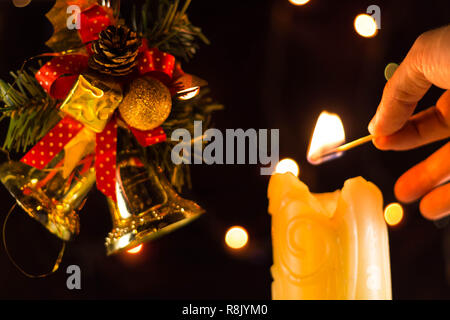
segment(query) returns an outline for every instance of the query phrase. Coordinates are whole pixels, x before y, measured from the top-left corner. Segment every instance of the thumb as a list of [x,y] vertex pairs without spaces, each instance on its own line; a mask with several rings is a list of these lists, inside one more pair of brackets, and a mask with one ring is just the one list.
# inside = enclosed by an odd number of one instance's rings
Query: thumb
[[392,77],[387,83],[384,89],[381,101],[374,117],[369,124],[369,132],[376,136],[386,136],[400,130],[413,113],[418,102],[433,84],[445,89],[450,88],[450,27],[444,27],[423,34],[417,39],[404,60],[397,69]]

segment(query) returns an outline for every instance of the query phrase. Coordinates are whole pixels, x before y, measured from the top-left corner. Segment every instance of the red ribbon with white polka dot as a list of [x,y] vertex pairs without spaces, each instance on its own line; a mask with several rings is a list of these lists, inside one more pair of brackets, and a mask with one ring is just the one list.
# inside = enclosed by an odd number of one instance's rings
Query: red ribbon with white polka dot
[[[35,77],[43,88],[53,97],[57,99],[64,99],[68,94],[80,74],[87,69],[88,65],[89,56],[81,54],[66,54],[60,53],[54,58],[43,66],[37,73]],[[99,39],[99,33],[108,27],[112,22],[112,18],[108,11],[98,5],[94,5],[81,12],[80,17],[80,28],[78,32],[81,42],[85,44],[89,55],[92,54],[91,48],[91,42]]]
[[138,68],[139,74],[144,75],[149,75],[156,78],[165,84],[169,85],[174,75],[175,64],[176,60],[175,57],[165,52],[163,52],[156,48],[148,48],[147,40],[143,38],[142,43],[140,48],[140,52],[138,56]]
[[[120,173],[116,171],[117,138],[117,120],[114,116],[107,124],[104,130],[100,133],[96,133],[96,156],[95,163],[97,188],[107,196],[116,202],[116,176]],[[152,130],[135,132],[136,129],[130,127],[138,142],[143,146],[149,146],[166,140],[166,136],[163,130],[159,127]]]
[[[44,90],[57,99],[65,99],[73,86],[79,75],[87,69],[89,56],[80,54],[60,54],[44,65],[36,74],[36,78]],[[115,201],[117,137],[117,120],[114,116],[107,124],[104,130],[96,135],[95,163],[97,188],[108,197]],[[23,157],[20,161],[39,169],[44,169],[53,159],[59,153],[63,150],[65,145],[83,129],[84,125],[67,115]],[[148,75],[158,79],[169,87],[178,75],[174,57],[155,48],[148,48],[145,38],[139,50],[137,69],[140,75]],[[87,46],[88,53],[92,54],[89,43],[97,39],[99,33],[111,24],[111,18],[102,7],[95,5],[81,12],[81,28],[78,35]],[[144,131],[129,127],[130,130],[141,145],[146,146],[165,141],[167,137],[161,127],[152,130]]]
[[[92,53],[90,48],[91,42],[99,39],[99,33],[105,29],[112,23],[112,19],[106,10],[97,4],[81,12],[80,18],[81,22],[81,27],[79,31],[79,36],[86,47],[89,55],[77,54],[53,54],[57,56],[43,66],[37,73],[35,77],[43,88],[53,97],[57,99],[65,99],[76,81],[79,74],[87,70],[89,57]],[[173,70],[176,68],[176,60],[174,56],[155,48],[149,48],[147,39],[143,39],[137,59],[137,70],[140,75],[148,75],[156,78],[169,87],[172,82],[173,78],[179,74]]]
[[112,24],[113,17],[110,10],[106,10],[101,6],[97,5],[93,5],[85,10],[84,9],[80,15],[80,24],[79,35],[81,39],[82,43],[86,44],[87,49],[89,54],[92,54],[91,47],[91,42],[97,40],[99,37],[99,33],[105,29]]
[[45,168],[54,157],[63,150],[65,145],[71,140],[83,129],[84,125],[69,116],[66,116],[54,127],[21,159],[22,162],[41,170]]
[[116,201],[116,194],[115,190],[116,180],[116,159],[117,147],[116,149],[117,141],[117,123],[115,117],[112,120],[108,122],[104,130],[96,135],[96,158],[95,162],[96,176],[96,181],[97,189],[99,190],[114,201]]
[[52,60],[48,62],[36,73],[35,77],[44,90],[50,94],[54,99],[65,99],[69,93],[75,82],[80,74],[87,69],[89,57],[81,54],[75,54],[73,55],[65,55],[53,58]]
[[[117,121],[115,117],[107,123],[104,130],[96,135],[95,163],[97,188],[108,197],[115,201],[116,197],[115,189],[116,179],[117,130]],[[45,168],[54,158],[58,154],[62,151],[67,143],[71,140],[83,129],[84,125],[67,115],[21,159],[22,162],[41,170]],[[132,128],[130,128],[139,143],[144,146],[152,145],[166,140],[166,136],[163,130],[159,128],[147,131],[142,131]]]

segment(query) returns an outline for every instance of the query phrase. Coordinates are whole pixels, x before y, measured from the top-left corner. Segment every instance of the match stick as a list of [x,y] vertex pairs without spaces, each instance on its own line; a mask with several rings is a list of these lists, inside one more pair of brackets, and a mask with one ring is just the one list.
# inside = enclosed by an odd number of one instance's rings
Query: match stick
[[372,135],[369,135],[358,139],[342,145],[326,151],[320,154],[316,157],[314,157],[308,158],[308,161],[313,164],[319,164],[336,158],[340,156],[344,152],[361,145],[370,141],[372,141],[373,137]]
[[343,152],[363,144],[368,142],[371,141],[372,141],[373,137],[372,135],[368,135],[368,136],[363,137],[345,144],[338,147],[326,153],[328,154],[340,152]]

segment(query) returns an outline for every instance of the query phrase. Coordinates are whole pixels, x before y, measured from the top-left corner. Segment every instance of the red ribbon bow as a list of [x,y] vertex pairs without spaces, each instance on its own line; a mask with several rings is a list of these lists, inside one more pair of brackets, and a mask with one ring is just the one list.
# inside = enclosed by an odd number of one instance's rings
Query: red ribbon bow
[[[89,55],[70,54],[56,57],[44,65],[36,74],[36,78],[45,91],[49,93],[54,99],[65,99],[73,86],[79,75],[88,68]],[[116,180],[117,125],[117,119],[114,115],[102,132],[96,134],[95,164],[97,189],[116,202],[116,194],[115,190]],[[43,137],[21,160],[23,162],[38,169],[44,169],[57,154],[63,150],[65,145],[83,129],[84,125],[69,116],[65,116],[62,120]],[[176,65],[174,56],[160,51],[156,48],[148,48],[145,38],[139,50],[137,68],[139,75],[149,75],[158,79],[168,86],[175,79],[183,74],[182,70]],[[81,39],[87,46],[88,53],[92,54],[89,43],[98,39],[99,33],[111,25],[112,19],[106,10],[97,4],[81,12],[81,27],[78,33]],[[146,146],[152,145],[166,140],[166,135],[161,127],[146,131],[142,131],[135,128],[129,127],[130,130],[141,145]]]

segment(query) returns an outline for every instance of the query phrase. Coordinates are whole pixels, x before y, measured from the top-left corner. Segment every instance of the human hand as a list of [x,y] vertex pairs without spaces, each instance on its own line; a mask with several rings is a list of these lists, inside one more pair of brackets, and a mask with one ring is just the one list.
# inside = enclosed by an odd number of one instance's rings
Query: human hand
[[[405,58],[386,85],[377,111],[369,126],[369,132],[375,136],[374,143],[376,147],[382,150],[407,150],[450,137],[450,25],[424,33],[417,39]],[[450,181],[450,141],[432,155],[407,171],[397,180],[394,190],[397,198],[403,202],[411,202],[423,197],[420,203],[420,209],[424,217],[435,220],[450,214]],[[416,114],[412,115],[419,101],[432,85],[448,90],[437,100],[436,105]]]

